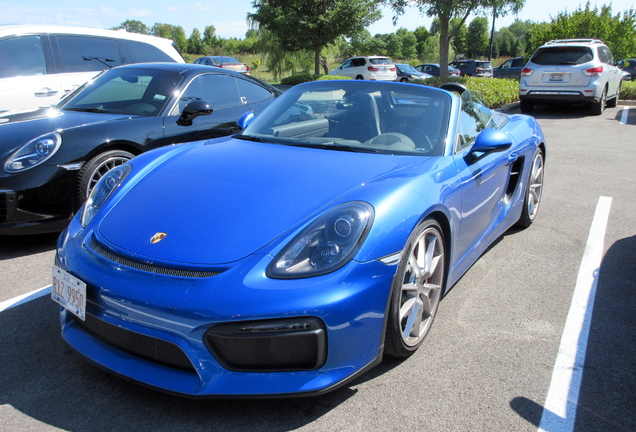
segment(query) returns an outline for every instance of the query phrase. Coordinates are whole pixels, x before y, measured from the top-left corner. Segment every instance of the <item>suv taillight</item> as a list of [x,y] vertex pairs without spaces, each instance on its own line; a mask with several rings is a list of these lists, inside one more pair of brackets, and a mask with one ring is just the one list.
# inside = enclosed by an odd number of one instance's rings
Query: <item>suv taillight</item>
[[252,70],[250,68],[247,64],[246,66],[246,71],[249,72]]
[[599,76],[603,71],[603,67],[601,66],[597,66],[599,67],[589,68],[583,71],[583,74],[587,76],[594,77]]
[[390,67],[390,71],[396,71],[396,67],[392,67],[391,69]]
[[378,70],[380,69],[372,66],[369,66],[367,69],[372,72],[380,71]]
[[533,69],[527,68],[524,67],[521,72],[521,76],[527,77],[532,75],[534,71]]

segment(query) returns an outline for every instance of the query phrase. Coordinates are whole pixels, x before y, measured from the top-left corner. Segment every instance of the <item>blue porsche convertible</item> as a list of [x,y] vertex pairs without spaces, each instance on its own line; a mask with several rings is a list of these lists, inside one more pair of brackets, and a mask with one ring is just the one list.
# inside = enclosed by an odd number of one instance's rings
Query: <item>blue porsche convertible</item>
[[[160,148],[141,155],[109,171],[94,188],[88,200],[59,239],[53,274],[52,298],[60,304],[62,337],[74,350],[92,362],[123,377],[178,395],[209,397],[316,395],[335,389],[378,364],[384,355],[408,357],[422,345],[435,317],[441,299],[492,242],[514,225],[527,228],[535,220],[542,195],[546,144],[541,129],[533,117],[492,112],[458,84],[446,90],[418,85],[350,80],[313,82],[292,87],[257,116],[244,115],[239,135]],[[299,117],[298,105],[312,113]]]

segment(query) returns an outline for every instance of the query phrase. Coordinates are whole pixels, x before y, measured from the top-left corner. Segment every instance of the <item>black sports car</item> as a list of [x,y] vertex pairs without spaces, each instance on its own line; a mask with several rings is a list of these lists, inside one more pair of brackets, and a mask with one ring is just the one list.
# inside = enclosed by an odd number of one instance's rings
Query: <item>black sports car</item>
[[108,70],[50,108],[0,117],[0,234],[26,234],[61,231],[88,196],[93,187],[105,172],[143,152],[161,146],[236,134],[240,130],[237,121],[249,112],[258,113],[281,93],[276,88],[244,74],[200,65],[157,63],[128,65]]

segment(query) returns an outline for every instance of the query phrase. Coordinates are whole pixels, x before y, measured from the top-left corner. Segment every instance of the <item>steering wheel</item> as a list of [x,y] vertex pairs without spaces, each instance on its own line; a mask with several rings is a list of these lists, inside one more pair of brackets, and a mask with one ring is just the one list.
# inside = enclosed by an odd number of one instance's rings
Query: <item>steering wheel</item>
[[433,145],[428,136],[418,128],[408,125],[400,125],[392,127],[387,131],[390,133],[398,133],[403,134],[409,137],[415,144],[415,148],[422,148],[427,151],[433,151]]

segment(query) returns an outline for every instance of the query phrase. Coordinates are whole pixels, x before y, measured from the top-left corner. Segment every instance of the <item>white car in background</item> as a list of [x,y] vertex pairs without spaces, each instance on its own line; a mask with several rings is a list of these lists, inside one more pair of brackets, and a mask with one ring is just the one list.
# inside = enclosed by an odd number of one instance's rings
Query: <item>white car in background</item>
[[389,57],[382,56],[357,56],[349,59],[336,69],[330,72],[329,75],[347,76],[354,79],[365,80],[394,81],[397,77],[396,67]]
[[114,30],[46,25],[0,25],[0,115],[9,111],[20,111],[31,110],[52,105],[102,71],[122,64],[154,62],[184,62],[171,40],[152,36],[126,32],[125,30]]

